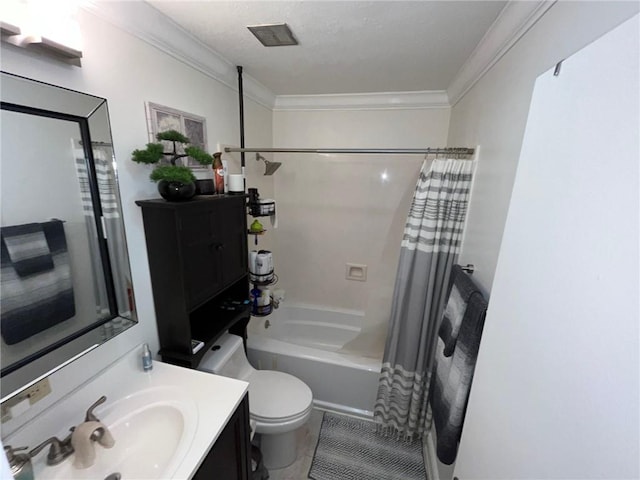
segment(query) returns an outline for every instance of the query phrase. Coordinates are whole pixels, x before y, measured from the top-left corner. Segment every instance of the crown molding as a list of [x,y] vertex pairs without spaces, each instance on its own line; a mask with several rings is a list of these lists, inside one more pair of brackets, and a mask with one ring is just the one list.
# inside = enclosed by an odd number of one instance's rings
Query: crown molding
[[277,95],[275,102],[274,111],[309,110],[360,110],[383,109],[413,109],[436,108],[446,108],[450,106],[446,91],[415,91],[413,92],[384,92],[341,94],[295,95]]
[[[237,92],[238,88],[237,68],[234,64],[212,49],[146,2],[111,2],[93,0],[83,3],[82,8],[89,12],[147,43],[157,48],[168,55],[218,81]],[[243,72],[243,92],[247,97],[272,110],[276,97],[269,89],[247,74]]]
[[[446,108],[455,105],[475,84],[546,12],[557,0],[522,1],[510,0],[460,70],[446,91],[384,92],[344,94],[298,95],[277,95],[248,74],[243,73],[243,91],[246,96],[265,107],[276,111],[297,110],[346,110]],[[238,91],[237,71],[236,66],[146,2],[111,2],[91,0],[83,3],[82,8],[149,44],[181,62],[220,82],[234,91]]]
[[452,107],[503,57],[556,2],[556,0],[532,1],[526,1],[510,0],[506,5],[471,55],[463,65],[448,88],[447,93]]

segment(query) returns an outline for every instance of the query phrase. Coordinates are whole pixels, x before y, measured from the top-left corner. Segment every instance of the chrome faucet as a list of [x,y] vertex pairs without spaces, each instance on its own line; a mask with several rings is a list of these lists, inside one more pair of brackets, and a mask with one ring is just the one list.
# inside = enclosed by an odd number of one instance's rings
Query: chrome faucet
[[71,433],[64,440],[60,440],[56,437],[52,437],[44,441],[29,452],[29,456],[33,457],[39,453],[48,445],[51,445],[47,457],[47,465],[56,465],[60,463],[75,451],[74,450],[71,444]]
[[107,427],[97,418],[93,412],[94,409],[106,401],[106,396],[101,396],[87,411],[85,417],[85,421],[73,429],[70,442],[75,454],[73,465],[76,468],[81,469],[88,468],[94,464],[96,455],[94,442],[96,442],[106,448],[110,448],[114,446],[115,442]]
[[99,421],[98,419],[92,411],[107,400],[107,397],[103,395],[95,402],[90,406],[85,415],[85,422],[95,421]]
[[110,448],[114,446],[115,442],[111,434],[107,428],[102,422],[96,421],[88,421],[81,424],[75,428],[71,436],[71,444],[75,453],[73,464],[74,468],[82,469],[89,468],[94,464],[96,455],[94,442],[96,442],[106,448]]
[[97,419],[93,412],[95,408],[106,401],[106,396],[101,396],[87,411],[85,417],[85,421],[76,427],[71,427],[69,435],[62,440],[56,437],[52,437],[46,440],[29,452],[30,458],[41,452],[46,446],[50,445],[49,451],[47,457],[47,465],[57,465],[63,461],[75,451],[76,455],[73,463],[76,468],[87,468],[91,466],[95,460],[95,452],[93,443],[97,442],[106,448],[111,448],[115,443],[114,439],[105,425]]

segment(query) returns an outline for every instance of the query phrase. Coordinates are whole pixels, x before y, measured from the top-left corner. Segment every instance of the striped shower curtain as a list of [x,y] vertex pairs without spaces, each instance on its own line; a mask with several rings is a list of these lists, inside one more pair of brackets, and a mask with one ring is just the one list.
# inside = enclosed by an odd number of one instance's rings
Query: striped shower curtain
[[428,160],[423,164],[404,231],[381,374],[374,414],[379,429],[386,433],[409,439],[422,437],[426,429],[428,395],[438,329],[445,303],[450,272],[460,248],[474,165],[472,161],[457,159],[435,159],[428,170]]

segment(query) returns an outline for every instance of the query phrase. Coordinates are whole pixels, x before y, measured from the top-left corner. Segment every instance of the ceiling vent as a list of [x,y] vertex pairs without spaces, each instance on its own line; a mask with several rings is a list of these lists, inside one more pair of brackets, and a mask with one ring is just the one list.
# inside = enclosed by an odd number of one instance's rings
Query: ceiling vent
[[257,25],[247,27],[265,47],[297,45],[298,43],[287,24],[281,24]]

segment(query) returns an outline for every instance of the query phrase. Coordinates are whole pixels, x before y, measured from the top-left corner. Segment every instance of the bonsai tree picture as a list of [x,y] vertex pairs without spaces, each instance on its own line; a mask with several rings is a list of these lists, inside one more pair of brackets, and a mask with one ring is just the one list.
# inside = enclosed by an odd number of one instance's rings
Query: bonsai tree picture
[[[167,152],[162,143],[148,143],[144,150],[135,149],[132,153],[132,160],[137,163],[152,164],[158,164],[149,176],[151,180],[158,183],[158,190],[162,197],[171,201],[187,200],[193,197],[195,193],[195,176],[189,167],[182,165],[177,165],[176,161],[185,157],[190,157],[203,165],[210,165],[213,161],[213,157],[200,148],[189,144],[189,138],[174,129],[157,133],[156,138],[159,142],[164,141],[172,142],[172,150]],[[179,146],[188,145],[183,148],[184,153],[179,153]]]

